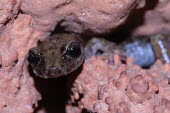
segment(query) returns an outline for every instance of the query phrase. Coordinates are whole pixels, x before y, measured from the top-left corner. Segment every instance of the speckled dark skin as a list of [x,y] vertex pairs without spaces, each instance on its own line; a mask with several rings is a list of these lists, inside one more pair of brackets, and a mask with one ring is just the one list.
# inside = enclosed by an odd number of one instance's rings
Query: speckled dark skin
[[83,41],[78,35],[72,34],[58,34],[49,37],[44,41],[40,42],[37,47],[30,49],[28,57],[28,60],[31,65],[33,68],[33,72],[38,76],[45,78],[56,78],[63,75],[66,75],[71,72],[77,69],[82,63],[84,59],[84,45]]

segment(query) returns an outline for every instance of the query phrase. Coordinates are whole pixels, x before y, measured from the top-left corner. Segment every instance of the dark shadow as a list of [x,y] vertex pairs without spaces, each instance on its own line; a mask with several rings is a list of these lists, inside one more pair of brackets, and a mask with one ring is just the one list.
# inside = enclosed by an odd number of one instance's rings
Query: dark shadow
[[67,33],[67,32],[64,27],[61,26],[61,23],[64,21],[60,21],[55,27],[56,28],[52,31],[51,35],[53,35],[59,33]]
[[55,78],[45,79],[37,76],[33,73],[32,72],[31,67],[29,67],[30,69],[30,75],[33,77],[35,85],[36,88],[41,95],[42,97],[42,101],[41,99],[38,103],[38,107],[35,109],[34,113],[37,113],[40,109],[44,108],[47,113],[65,113],[65,103],[68,98],[68,94],[66,90],[66,89],[65,85],[66,87],[67,78],[66,76],[58,77],[60,78]]
[[127,39],[127,38],[131,36],[131,35],[135,29],[143,24],[144,24],[144,19],[145,13],[149,10],[151,10],[155,8],[158,3],[158,0],[146,0],[146,3],[144,7],[139,9],[132,10],[129,15],[125,23],[117,27],[111,34],[107,36],[108,39],[114,42],[120,43]]
[[[46,79],[36,76],[35,75],[32,71],[31,66],[28,67],[30,75],[33,77],[36,89],[38,90],[42,97],[42,101],[41,99],[38,103],[38,107],[36,108],[35,109],[34,113],[36,113],[40,110],[44,108],[47,113],[65,113],[65,106],[69,97],[69,92],[70,94],[69,88],[72,87],[72,84],[78,75],[81,71],[82,70],[82,66],[73,72],[68,75],[59,77],[58,78],[54,78]],[[69,80],[69,84],[68,82]]]

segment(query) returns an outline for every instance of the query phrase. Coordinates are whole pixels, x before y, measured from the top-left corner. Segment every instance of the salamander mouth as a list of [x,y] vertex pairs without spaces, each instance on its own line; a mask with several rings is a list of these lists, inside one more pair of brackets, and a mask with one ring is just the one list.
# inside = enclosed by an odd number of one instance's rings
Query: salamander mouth
[[64,75],[63,70],[60,68],[55,67],[51,67],[48,69],[38,67],[34,67],[33,71],[35,75],[43,78],[56,78],[60,76]]

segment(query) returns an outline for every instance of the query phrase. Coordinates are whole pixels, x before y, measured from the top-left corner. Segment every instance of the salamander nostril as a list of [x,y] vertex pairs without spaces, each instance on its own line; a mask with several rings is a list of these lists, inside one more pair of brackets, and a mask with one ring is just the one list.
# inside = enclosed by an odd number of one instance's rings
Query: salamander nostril
[[59,74],[61,74],[62,71],[60,71],[62,70],[56,67],[50,67],[47,72],[49,74],[47,75],[53,76]]

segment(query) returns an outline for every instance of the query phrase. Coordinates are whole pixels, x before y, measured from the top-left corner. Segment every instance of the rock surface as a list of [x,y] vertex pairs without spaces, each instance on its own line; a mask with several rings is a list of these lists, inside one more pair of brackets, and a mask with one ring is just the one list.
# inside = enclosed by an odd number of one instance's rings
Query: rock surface
[[161,33],[159,32],[167,33],[167,31],[169,35],[170,27],[170,18],[169,14],[170,6],[170,0],[158,0],[153,3],[155,4],[153,8],[147,11],[146,12],[144,15],[143,24],[142,24],[135,29],[133,34],[136,35],[151,35],[157,33]]
[[132,64],[133,60],[128,57],[126,61],[117,55],[111,55],[107,58],[103,58],[102,56],[96,57],[91,57],[90,59],[86,60],[83,66],[83,69],[79,76],[76,77],[72,76],[69,77],[76,80],[72,83],[71,92],[71,98],[66,108],[66,113],[80,113],[84,110],[89,112],[106,113],[137,113],[141,112],[152,113],[169,113],[170,109],[170,87],[169,82],[170,68],[170,64],[163,64],[158,60],[155,65],[149,70],[143,69],[137,65]]

